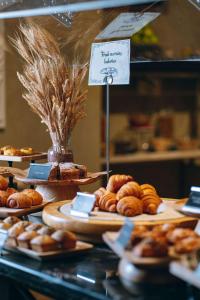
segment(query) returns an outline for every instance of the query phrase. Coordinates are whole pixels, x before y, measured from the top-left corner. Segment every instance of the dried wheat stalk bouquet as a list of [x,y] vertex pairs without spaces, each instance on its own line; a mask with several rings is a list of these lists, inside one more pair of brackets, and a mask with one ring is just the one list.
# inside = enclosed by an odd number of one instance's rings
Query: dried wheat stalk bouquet
[[82,90],[82,84],[87,72],[87,64],[81,66],[76,64],[70,65],[64,59],[61,54],[58,44],[50,34],[45,30],[36,25],[21,25],[18,32],[12,42],[19,53],[25,62],[22,74],[17,73],[19,79],[26,90],[23,97],[27,102],[34,112],[38,114],[42,121],[48,128],[53,145],[66,145],[71,137],[71,133],[77,122],[85,116],[84,103],[87,97],[87,90]]

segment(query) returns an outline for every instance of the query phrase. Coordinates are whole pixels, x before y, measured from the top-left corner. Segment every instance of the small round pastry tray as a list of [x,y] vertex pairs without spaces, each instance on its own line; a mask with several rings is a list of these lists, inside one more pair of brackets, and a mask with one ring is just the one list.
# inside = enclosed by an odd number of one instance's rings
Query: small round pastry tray
[[[116,213],[111,213],[96,211],[92,212],[90,216],[86,217],[80,217],[70,215],[71,202],[72,201],[66,200],[50,204],[44,208],[43,213],[43,219],[45,223],[56,228],[64,228],[71,231],[75,232],[83,240],[98,242],[102,241],[101,235],[107,231],[118,231],[125,221],[125,217],[120,215]],[[182,226],[195,228],[193,227],[197,224],[197,219],[190,217],[185,216],[171,207],[169,207],[164,203],[170,201],[164,199],[163,211],[155,215],[149,215],[143,214],[135,217],[129,218],[132,221],[137,225],[141,225],[152,226],[172,222]],[[172,202],[176,203],[175,198]]]

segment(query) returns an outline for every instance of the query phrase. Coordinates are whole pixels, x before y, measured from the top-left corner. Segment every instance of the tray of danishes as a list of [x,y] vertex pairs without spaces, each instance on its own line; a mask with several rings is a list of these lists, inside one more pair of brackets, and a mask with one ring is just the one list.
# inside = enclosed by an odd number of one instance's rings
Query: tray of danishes
[[178,227],[172,223],[166,223],[161,225],[157,225],[153,227],[139,225],[134,227],[132,232],[130,238],[128,245],[124,248],[120,247],[117,242],[119,232],[108,232],[104,233],[103,238],[109,247],[121,258],[126,258],[130,262],[136,266],[140,268],[152,268],[164,266],[167,266],[171,260],[177,260],[181,259],[186,256],[195,255],[199,252],[200,248],[200,238],[199,234],[192,229],[188,228],[184,228]]
[[94,247],[90,244],[83,242],[77,240],[76,235],[69,231],[65,230],[55,230],[54,228],[38,223],[34,223],[27,221],[23,221],[15,216],[10,216],[0,222],[0,238],[5,238],[4,249],[17,253],[25,255],[38,260],[42,260],[53,259],[58,257],[69,256],[84,252],[89,250]]
[[0,175],[0,218],[4,218],[11,215],[20,216],[39,211],[48,203],[48,201],[44,199],[40,193],[33,189],[25,189],[22,191],[18,191],[17,189],[8,187],[8,183],[7,179]]

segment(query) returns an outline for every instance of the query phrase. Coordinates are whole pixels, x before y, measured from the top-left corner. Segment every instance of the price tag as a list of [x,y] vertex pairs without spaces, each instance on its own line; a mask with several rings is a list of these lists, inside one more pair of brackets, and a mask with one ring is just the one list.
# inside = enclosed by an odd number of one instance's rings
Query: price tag
[[197,187],[193,186],[192,188],[191,186],[191,191],[189,197],[189,198],[186,204],[182,207],[182,211],[185,212],[200,214],[200,187]]
[[143,13],[122,13],[118,15],[118,17],[113,20],[96,38],[97,39],[106,39],[115,38],[130,37],[137,32],[160,15],[160,13],[150,12],[147,12]]
[[1,230],[0,231],[0,255],[2,255],[2,252],[3,250],[8,237],[8,235],[7,231]]
[[119,233],[119,235],[115,242],[117,246],[121,248],[121,249],[125,249],[128,245],[130,241],[132,231],[133,231],[134,226],[133,222],[132,222],[127,218],[125,222],[125,223],[121,229]]
[[117,85],[129,84],[130,78],[130,39],[126,40],[122,40],[102,43],[93,43],[92,45],[90,62],[89,79],[89,85],[105,85],[107,82],[106,78],[112,77],[112,84]]
[[48,180],[52,166],[51,164],[47,163],[48,164],[31,163],[30,166],[28,174],[28,178],[33,179],[35,179]]
[[82,217],[88,217],[93,209],[95,204],[96,199],[95,195],[91,194],[84,193],[78,192],[76,197],[75,200],[74,200],[70,211],[71,215]]

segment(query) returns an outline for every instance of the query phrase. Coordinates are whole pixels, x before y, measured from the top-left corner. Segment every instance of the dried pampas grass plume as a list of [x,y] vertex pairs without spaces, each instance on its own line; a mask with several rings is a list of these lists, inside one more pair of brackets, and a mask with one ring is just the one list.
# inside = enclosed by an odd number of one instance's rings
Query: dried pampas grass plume
[[82,89],[83,82],[87,72],[88,67],[87,63],[81,66],[77,64],[69,65],[62,56],[58,45],[54,38],[45,30],[34,24],[20,25],[19,31],[14,38],[11,38],[12,43],[25,62],[24,68],[22,74],[17,73],[19,79],[26,90],[23,97],[27,102],[34,112],[38,114],[42,123],[46,124],[51,138],[54,145],[66,145],[71,136],[72,131],[79,120],[85,117],[84,104],[87,97],[87,90]]

